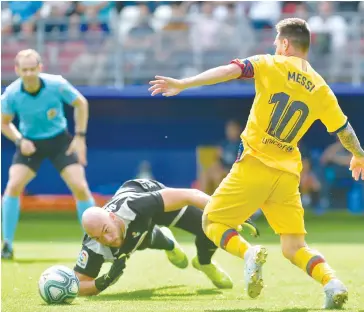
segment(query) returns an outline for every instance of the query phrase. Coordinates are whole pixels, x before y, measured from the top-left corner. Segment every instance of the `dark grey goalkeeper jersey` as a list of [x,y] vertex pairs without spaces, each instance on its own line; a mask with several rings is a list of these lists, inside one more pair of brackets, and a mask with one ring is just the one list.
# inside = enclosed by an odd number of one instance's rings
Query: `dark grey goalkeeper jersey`
[[135,250],[144,249],[150,240],[151,232],[155,224],[153,217],[164,214],[164,205],[162,197],[157,191],[166,187],[157,181],[144,179],[138,179],[125,182],[119,189],[109,202],[101,208],[114,213],[125,222],[126,230],[123,246],[119,248],[108,247],[101,244],[87,235],[84,238],[81,251],[74,269],[75,271],[93,278],[97,277],[104,262],[106,261],[111,262],[118,258],[123,254],[129,257]]

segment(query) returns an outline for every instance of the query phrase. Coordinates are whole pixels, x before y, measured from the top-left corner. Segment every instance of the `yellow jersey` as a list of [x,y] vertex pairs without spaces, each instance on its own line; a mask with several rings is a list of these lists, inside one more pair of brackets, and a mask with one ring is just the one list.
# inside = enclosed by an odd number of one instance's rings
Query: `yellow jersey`
[[268,166],[299,175],[302,169],[301,156],[297,144],[315,121],[320,120],[326,127],[328,132],[335,133],[347,126],[347,118],[342,111],[334,94],[324,80],[310,65],[306,60],[296,57],[289,57],[277,55],[258,55],[245,59],[236,59],[231,62],[242,68],[241,78],[254,78],[256,94],[245,129],[241,134],[241,138],[244,145],[244,152],[242,156],[249,154],[257,158]]

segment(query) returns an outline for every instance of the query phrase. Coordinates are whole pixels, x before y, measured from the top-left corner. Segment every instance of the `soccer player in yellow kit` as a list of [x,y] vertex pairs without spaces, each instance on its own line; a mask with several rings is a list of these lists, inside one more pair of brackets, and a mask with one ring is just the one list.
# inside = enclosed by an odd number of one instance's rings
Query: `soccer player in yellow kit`
[[319,252],[309,248],[305,242],[304,212],[300,197],[299,188],[300,172],[302,167],[300,153],[297,144],[313,123],[319,119],[330,133],[336,133],[344,147],[353,154],[350,169],[355,180],[364,179],[364,152],[353,129],[338,104],[336,97],[324,80],[310,65],[307,60],[310,43],[310,31],[306,22],[297,18],[289,18],[279,22],[276,27],[278,33],[274,43],[276,47],[276,55],[260,55],[241,60],[233,60],[231,64],[214,68],[193,77],[179,80],[156,75],[156,80],[150,82],[152,95],[162,93],[163,96],[173,96],[188,88],[219,83],[239,78],[255,78],[256,95],[246,127],[241,136],[245,151],[240,155],[230,172],[217,189],[205,209],[203,226],[206,234],[214,243],[228,252],[245,260],[245,282],[248,295],[253,298],[258,296],[263,288],[262,267],[266,260],[267,252],[263,246],[252,246],[241,237],[235,229],[261,207],[270,225],[280,237],[283,255],[317,281],[323,285],[326,298],[324,308],[341,308],[348,298],[348,292],[343,283],[337,279],[334,272]]

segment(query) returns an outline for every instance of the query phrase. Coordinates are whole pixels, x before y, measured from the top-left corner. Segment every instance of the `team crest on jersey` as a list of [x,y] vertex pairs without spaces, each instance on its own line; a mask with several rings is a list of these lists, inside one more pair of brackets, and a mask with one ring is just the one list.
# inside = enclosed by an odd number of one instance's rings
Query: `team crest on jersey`
[[82,250],[79,255],[79,257],[77,261],[77,265],[82,268],[85,269],[87,265],[89,256],[88,252],[86,250]]
[[49,120],[50,120],[56,117],[57,113],[57,110],[55,109],[49,109],[47,112],[47,116]]

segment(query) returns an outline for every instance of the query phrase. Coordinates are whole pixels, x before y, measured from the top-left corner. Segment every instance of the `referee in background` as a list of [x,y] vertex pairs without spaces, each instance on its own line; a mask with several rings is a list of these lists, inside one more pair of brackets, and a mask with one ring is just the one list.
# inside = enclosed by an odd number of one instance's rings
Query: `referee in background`
[[[95,204],[86,180],[84,167],[87,163],[86,154],[86,135],[88,119],[88,102],[70,83],[61,76],[42,73],[42,65],[40,56],[34,49],[19,51],[15,59],[15,70],[19,78],[8,86],[1,97],[2,125],[1,132],[16,145],[16,151],[9,172],[9,178],[3,198],[2,207],[2,220],[3,238],[2,259],[13,259],[13,243],[16,227],[19,219],[20,209],[20,202],[19,197],[28,183],[35,177],[40,166],[44,159],[48,158],[58,171],[72,193],[76,201],[78,217],[80,221],[84,211]],[[67,130],[67,121],[65,117],[63,107],[64,103],[74,107],[75,129],[75,137],[71,137]],[[19,129],[12,123],[15,116],[19,118]]]

